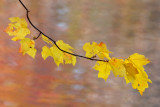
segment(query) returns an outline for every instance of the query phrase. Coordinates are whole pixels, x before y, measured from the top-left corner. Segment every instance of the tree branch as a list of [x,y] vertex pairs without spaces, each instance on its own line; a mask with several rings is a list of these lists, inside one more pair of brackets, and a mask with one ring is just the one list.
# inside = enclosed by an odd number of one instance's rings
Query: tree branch
[[51,38],[45,34],[34,25],[30,19],[29,14],[30,11],[28,9],[21,0],[19,0],[19,1],[26,11],[26,15],[27,19],[33,28],[34,28],[40,33],[38,37],[35,38],[34,39],[34,40],[38,38],[39,38],[40,35],[42,34],[54,43],[57,48],[61,51],[65,53],[67,53],[71,55],[83,58],[88,59],[94,61],[99,61],[108,62],[108,60],[104,60],[92,58],[87,57],[80,55],[68,52],[62,49],[57,45],[56,41]]

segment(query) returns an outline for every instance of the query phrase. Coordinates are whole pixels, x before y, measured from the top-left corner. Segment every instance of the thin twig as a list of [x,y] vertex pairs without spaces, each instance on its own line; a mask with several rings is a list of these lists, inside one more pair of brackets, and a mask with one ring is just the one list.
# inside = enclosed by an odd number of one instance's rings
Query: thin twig
[[68,52],[62,49],[57,45],[56,41],[51,38],[45,34],[34,25],[30,19],[29,14],[30,11],[28,9],[21,0],[19,0],[19,1],[26,11],[26,15],[28,20],[32,27],[34,27],[38,32],[39,30],[39,34],[40,33],[38,37],[34,38],[36,39],[40,37],[39,36],[42,34],[53,42],[57,48],[61,51],[65,53],[67,53],[71,55],[83,58],[88,59],[94,61],[98,61],[109,62],[107,60],[103,60],[99,59],[91,58],[80,55]]
[[38,39],[41,35],[41,31],[37,37],[33,37],[33,41],[34,40]]

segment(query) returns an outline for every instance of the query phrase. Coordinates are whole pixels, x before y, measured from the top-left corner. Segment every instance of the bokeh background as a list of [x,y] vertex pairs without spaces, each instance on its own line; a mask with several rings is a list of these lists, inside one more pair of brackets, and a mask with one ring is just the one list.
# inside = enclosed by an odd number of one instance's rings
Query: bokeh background
[[[152,62],[145,67],[146,71],[153,83],[149,84],[149,88],[145,91],[143,96],[140,96],[137,90],[132,89],[131,84],[126,84],[124,79],[119,77],[115,78],[111,72],[111,74],[106,82],[103,80],[97,78],[98,71],[93,70],[92,68],[95,62],[84,59],[77,58],[77,63],[75,67],[71,65],[61,65],[58,69],[56,66],[52,58],[48,58],[45,62],[41,57],[41,48],[44,44],[41,39],[36,40],[36,47],[38,50],[37,56],[34,60],[27,55],[23,56],[18,52],[19,48],[19,42],[16,43],[10,40],[11,38],[4,31],[9,22],[8,17],[26,17],[26,12],[19,2],[16,0],[0,0],[0,107],[160,107],[160,28],[160,0],[22,0],[30,10],[30,17],[33,23],[46,34],[56,40],[62,40],[75,48],[75,52],[79,54],[84,55],[82,47],[84,43],[93,41],[106,43],[110,51],[114,52],[111,56],[122,58],[125,58],[136,52],[144,55],[149,58]],[[30,39],[38,35],[38,32],[29,25],[32,32]]]

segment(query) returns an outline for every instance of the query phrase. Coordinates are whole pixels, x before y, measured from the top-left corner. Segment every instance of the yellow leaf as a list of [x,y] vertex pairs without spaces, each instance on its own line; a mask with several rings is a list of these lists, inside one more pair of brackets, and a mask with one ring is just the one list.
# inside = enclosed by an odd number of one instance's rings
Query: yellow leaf
[[24,18],[14,17],[8,19],[13,23],[16,22],[20,24],[21,27],[27,27],[28,26],[27,23]]
[[111,60],[111,58],[110,58],[108,53],[102,52],[101,52],[104,57],[109,60]]
[[109,59],[109,62],[112,68],[112,70],[115,76],[117,77],[118,74],[120,77],[125,77],[126,75],[126,70],[124,66],[124,60],[122,59],[118,59],[113,57],[110,61]]
[[65,64],[71,64],[72,63],[74,67],[76,63],[76,57],[66,53],[62,54],[64,55]]
[[35,58],[36,52],[38,51],[34,48],[35,46],[35,42],[34,41],[29,39],[30,38],[24,38],[26,39],[22,39],[20,42],[21,46],[19,52],[23,54],[24,55],[27,53],[29,55],[33,58]]
[[144,70],[143,66],[149,63],[150,62],[149,59],[145,58],[145,56],[137,53],[132,54],[134,55],[129,56],[128,60],[127,58],[128,62],[130,62],[137,68],[142,71],[144,71]]
[[125,78],[127,83],[131,82],[132,84],[136,78],[136,74],[138,74],[139,73],[137,69],[137,68],[134,67],[132,63],[125,63],[124,66],[126,70],[126,78]]
[[88,57],[92,57],[94,56],[99,52],[93,48],[96,47],[97,43],[96,42],[92,42],[92,45],[88,42],[84,44],[83,49],[85,52],[86,50],[86,55],[84,56]]
[[[42,53],[41,53],[44,60],[49,56],[53,57],[54,60],[57,66],[59,66],[62,62],[62,65],[65,60],[65,64],[72,64],[74,66],[76,63],[76,57],[67,53],[63,52],[60,50],[54,45],[50,48],[49,48],[46,46],[45,45],[42,49]],[[73,49],[70,45],[66,44],[61,40],[60,40],[56,42],[59,47],[64,50],[68,52],[72,53],[71,49]]]
[[132,83],[132,87],[135,89],[139,90],[140,94],[143,95],[143,93],[145,90],[145,89],[149,87],[148,82],[152,83],[153,82],[149,79],[148,78],[148,74],[147,76],[146,72],[142,72],[138,74],[137,73],[135,81]]
[[6,34],[7,32],[9,36],[13,36],[12,40],[15,41],[20,40],[25,38],[25,35],[26,37],[29,33],[30,35],[30,31],[27,27],[27,21],[26,23],[25,19],[22,18],[22,19],[18,17],[14,17],[9,19],[11,22],[5,30]]
[[132,83],[132,87],[135,89],[139,90],[140,94],[143,95],[143,91],[144,92],[147,87],[148,89],[148,82],[152,83],[152,82],[149,78],[148,80],[148,76],[147,74],[144,70],[144,67],[142,67],[150,62],[147,58],[144,57],[146,56],[136,53],[135,53],[125,60],[125,65],[127,73],[128,73],[126,78]]
[[51,49],[52,56],[57,66],[59,67],[59,64],[62,63],[63,64],[64,57],[63,56],[63,52],[59,50],[56,46],[53,46],[49,49]]
[[107,62],[103,62],[97,61],[94,67],[93,66],[94,69],[99,71],[98,76],[98,78],[103,78],[104,80],[108,80],[107,79],[110,74],[111,69],[112,69],[109,63]]
[[[63,57],[65,61],[65,64],[72,64],[74,67],[76,63],[76,57],[67,53],[64,53],[63,51]],[[73,52],[71,50],[73,49],[70,45],[65,43],[61,40],[60,40],[56,42],[59,47],[64,50],[71,53]]]
[[[101,41],[98,45],[97,43],[97,49],[99,52],[97,54],[100,59],[103,59],[105,56],[108,60],[109,57],[110,59],[109,54],[109,53],[113,53],[112,52],[108,50],[106,45],[102,42]],[[108,55],[106,55],[107,53]],[[105,52],[105,55],[104,54]],[[108,57],[106,57],[106,56],[107,56]]]
[[54,60],[57,66],[59,66],[60,63],[64,64],[63,63],[63,52],[62,52],[54,45],[50,48],[46,46],[45,45],[42,49],[42,52],[41,53],[44,60],[48,57],[51,56]]
[[47,57],[52,56],[52,54],[50,48],[49,48],[46,46],[45,45],[42,49],[42,53],[41,51],[42,57],[45,61]]
[[70,52],[72,52],[71,49],[73,49],[70,45],[65,43],[61,40],[59,40],[56,42],[59,47],[63,50]]
[[34,48],[30,48],[32,49],[29,49],[26,53],[33,58],[35,58],[35,57],[37,50]]
[[86,55],[84,56],[89,57],[91,58],[96,55],[101,59],[105,58],[104,57],[108,58],[109,57],[109,53],[111,53],[107,48],[107,46],[102,42],[98,44],[96,42],[92,42],[92,44],[91,44],[88,42],[84,44],[83,49],[85,52],[86,50]]

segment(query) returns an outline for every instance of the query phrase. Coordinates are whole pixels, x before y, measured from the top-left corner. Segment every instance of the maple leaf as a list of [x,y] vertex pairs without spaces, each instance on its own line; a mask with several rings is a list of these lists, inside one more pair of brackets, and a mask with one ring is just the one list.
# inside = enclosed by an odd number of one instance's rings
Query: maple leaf
[[108,80],[107,79],[110,74],[110,72],[112,69],[109,63],[107,62],[103,62],[97,61],[94,67],[92,68],[99,71],[98,76],[98,78],[103,78],[104,80]]
[[35,46],[35,42],[34,41],[29,39],[30,38],[24,38],[26,39],[22,39],[20,42],[21,45],[19,51],[21,53],[24,55],[27,53],[29,55],[33,58],[35,58],[36,52],[38,51],[34,48]]
[[[59,66],[60,63],[64,64],[63,63],[65,60],[65,64],[72,64],[74,67],[76,63],[76,57],[67,53],[63,52],[60,50],[54,45],[50,48],[46,46],[45,45],[42,49],[42,53],[41,53],[44,60],[48,57],[50,56],[53,57],[54,60],[57,66]],[[68,52],[72,53],[71,49],[73,49],[70,45],[66,44],[61,40],[60,40],[56,42],[59,47],[64,50]]]
[[47,57],[52,56],[52,54],[50,48],[46,46],[43,46],[41,54],[42,54],[42,58],[45,60],[47,59],[45,58],[49,58]]
[[148,82],[152,83],[153,82],[149,79],[148,78],[148,74],[147,76],[146,72],[142,72],[138,74],[137,73],[136,78],[132,84],[132,87],[135,89],[139,90],[139,92],[142,96],[144,94],[142,93],[146,90],[145,89],[149,87]]
[[63,52],[59,50],[56,46],[53,46],[49,49],[51,50],[52,56],[57,66],[59,66],[60,63],[64,64],[63,63],[64,57]]
[[150,62],[150,60],[146,58],[145,57],[145,56],[137,53],[133,53],[135,54],[130,55],[126,62],[131,62],[133,65],[134,66],[139,69],[139,70],[144,71],[144,67],[142,67]]
[[57,66],[59,66],[60,63],[64,64],[63,63],[63,58],[64,60],[63,56],[63,52],[58,49],[54,44],[51,48],[50,48],[46,46],[45,46],[42,48],[42,52],[41,53],[44,60],[50,56],[53,57],[54,60]]
[[84,44],[83,49],[85,52],[86,50],[86,55],[84,56],[89,57],[91,58],[96,55],[101,59],[102,59],[106,56],[110,57],[109,56],[109,53],[111,53],[107,48],[107,46],[102,42],[98,44],[96,42],[92,42],[92,44],[91,44],[88,42]]
[[139,73],[137,69],[137,68],[134,67],[132,63],[125,63],[124,66],[126,70],[126,74],[125,79],[126,79],[126,83],[130,83],[129,82],[133,83],[136,78],[136,74],[138,74]]
[[139,90],[140,94],[143,95],[143,91],[144,92],[147,87],[148,89],[148,82],[152,83],[152,82],[149,78],[148,80],[148,76],[144,70],[144,67],[142,67],[150,62],[147,58],[144,57],[146,56],[136,53],[128,57],[125,61],[126,65],[125,65],[128,72],[128,74],[129,74],[131,75],[127,77],[128,79],[127,81],[132,83],[132,87],[135,89]]
[[124,60],[122,59],[118,59],[113,57],[113,58],[109,60],[109,62],[112,68],[112,71],[117,78],[117,74],[118,75],[121,77],[125,77],[126,75],[126,68],[124,66]]
[[30,35],[30,31],[27,26],[27,23],[23,17],[22,19],[18,17],[11,17],[13,18],[9,18],[9,19],[11,22],[5,30],[6,34],[7,32],[9,36],[13,36],[12,40],[15,41],[20,40],[25,38],[25,35],[26,37],[29,33]]

